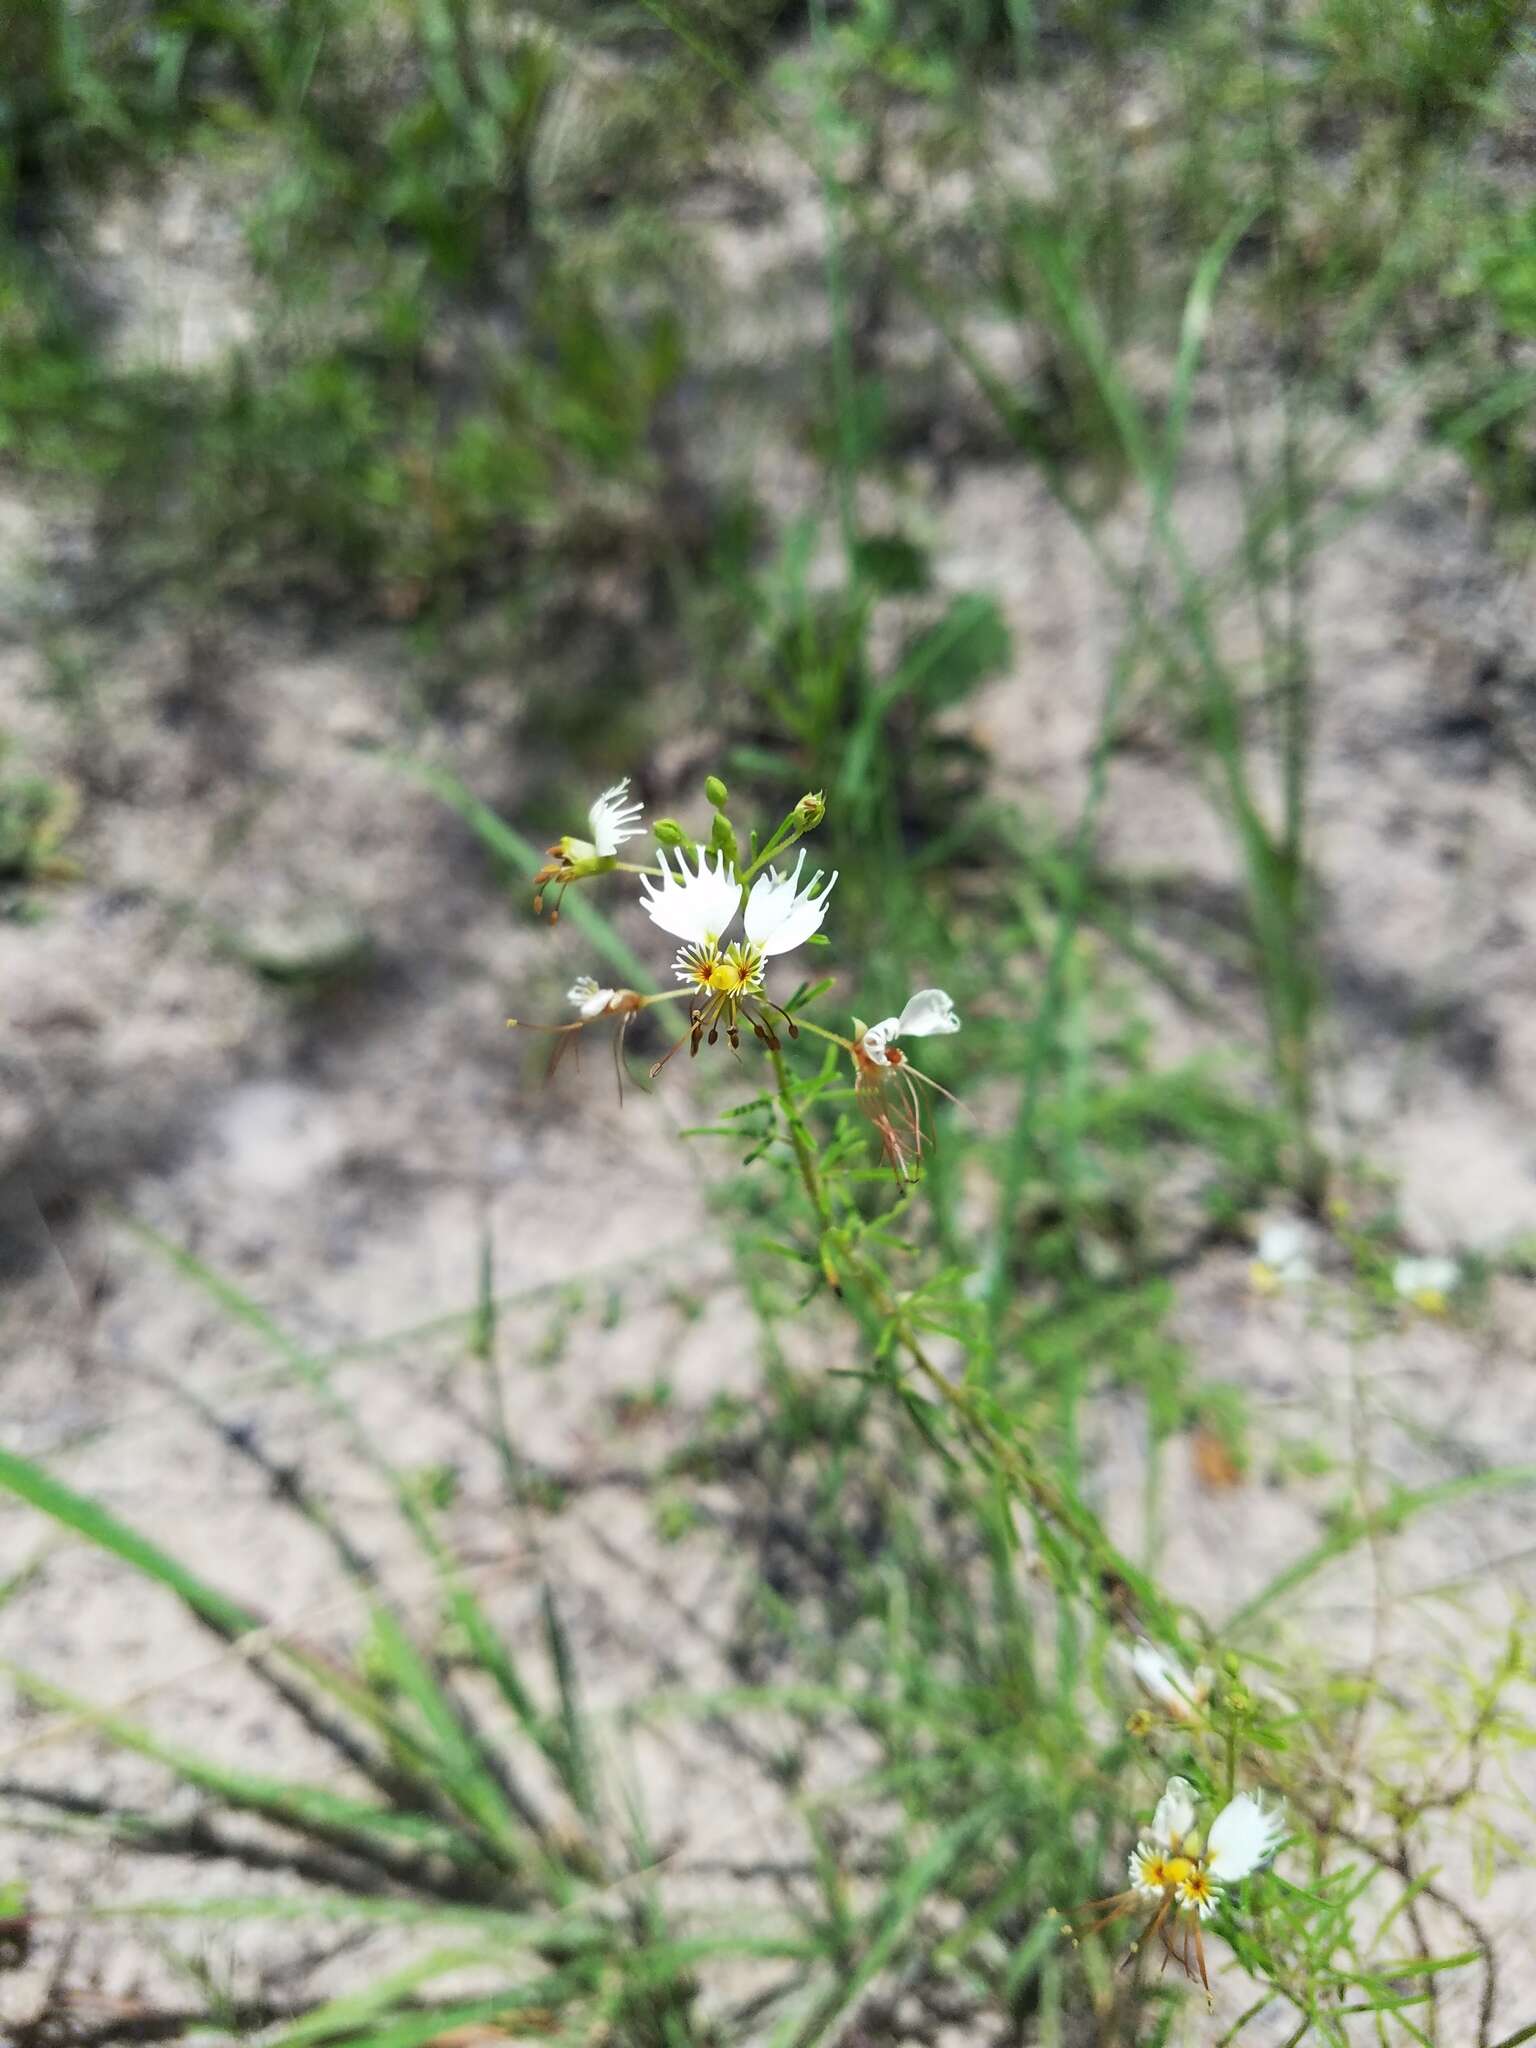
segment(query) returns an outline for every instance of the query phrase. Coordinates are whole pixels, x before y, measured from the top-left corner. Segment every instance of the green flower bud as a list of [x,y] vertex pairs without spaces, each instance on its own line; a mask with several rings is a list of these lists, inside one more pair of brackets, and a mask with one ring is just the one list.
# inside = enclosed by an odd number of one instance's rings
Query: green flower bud
[[717,812],[713,821],[709,844],[711,850],[724,853],[733,867],[740,868],[738,843],[733,827],[723,812]]
[[813,829],[821,823],[825,815],[826,806],[824,791],[809,792],[801,798],[796,806],[794,815],[803,830]]
[[706,798],[717,810],[723,808],[728,800],[727,787],[720,778],[712,775],[706,779],[704,787]]
[[653,834],[658,845],[670,848],[683,848],[691,846],[692,842],[678,822],[670,818],[664,818],[654,821]]

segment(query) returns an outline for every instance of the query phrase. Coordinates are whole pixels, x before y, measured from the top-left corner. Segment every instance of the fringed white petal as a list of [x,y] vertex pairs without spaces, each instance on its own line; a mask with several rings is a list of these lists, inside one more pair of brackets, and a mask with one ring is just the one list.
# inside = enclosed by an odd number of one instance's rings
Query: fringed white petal
[[771,869],[754,884],[744,913],[747,939],[766,957],[775,957],[805,944],[821,927],[832,888],[839,876],[835,870],[820,892],[815,894],[823,872],[818,869],[803,889],[798,885],[806,854],[802,847],[793,871],[787,876]]
[[1266,1807],[1255,1795],[1243,1792],[1234,1797],[1212,1823],[1206,1850],[1206,1862],[1223,1884],[1237,1883],[1273,1855],[1286,1829],[1280,1812]]
[[724,853],[718,853],[712,866],[707,852],[699,851],[697,872],[689,868],[684,851],[675,852],[676,872],[669,863],[667,850],[661,849],[658,856],[663,873],[660,886],[649,876],[641,878],[642,905],[653,922],[662,930],[692,946],[713,946],[733,919],[739,899],[739,885],[728,868]]
[[626,777],[600,795],[591,806],[588,814],[593,843],[597,856],[612,857],[621,845],[642,831],[643,803],[625,801],[631,779]]

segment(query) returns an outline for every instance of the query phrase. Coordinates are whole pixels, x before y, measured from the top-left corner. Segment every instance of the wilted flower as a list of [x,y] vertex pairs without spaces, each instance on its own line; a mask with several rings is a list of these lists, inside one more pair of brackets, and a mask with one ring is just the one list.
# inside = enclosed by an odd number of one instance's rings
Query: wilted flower
[[862,1035],[862,1046],[865,1057],[875,1064],[896,1066],[903,1063],[905,1057],[893,1043],[896,1039],[955,1033],[962,1027],[952,999],[942,989],[928,988],[916,992],[908,1001],[899,1017],[890,1017],[866,1029]]
[[1155,1934],[1160,1935],[1166,1954],[1210,1990],[1201,1927],[1220,1905],[1224,1888],[1241,1882],[1273,1855],[1285,1833],[1282,1817],[1252,1793],[1240,1792],[1219,1812],[1203,1842],[1198,1828],[1195,1790],[1186,1778],[1171,1777],[1148,1825],[1128,1858],[1129,1889],[1086,1909],[1093,1917],[1075,1933],[1093,1933],[1151,1902],[1155,1908],[1137,1947]]
[[915,992],[899,1015],[867,1028],[855,1018],[853,1048],[858,1102],[881,1137],[886,1157],[901,1180],[913,1177],[908,1169],[920,1162],[923,1142],[921,1106],[913,1081],[920,1081],[953,1101],[946,1090],[912,1065],[895,1041],[899,1038],[949,1034],[960,1030],[960,1020],[949,994],[935,987]]
[[[627,801],[630,778],[626,777],[599,795],[588,809],[590,840],[567,835],[547,849],[548,863],[535,877],[534,910],[541,913],[545,888],[552,883],[562,888],[588,874],[600,872],[613,863],[619,848],[642,830],[643,803]],[[557,907],[551,912],[552,920],[558,916]]]
[[1448,1311],[1450,1297],[1460,1281],[1460,1268],[1455,1260],[1445,1256],[1401,1257],[1393,1267],[1392,1284],[1397,1295],[1425,1314],[1444,1315]]
[[578,1041],[587,1024],[604,1016],[618,1019],[613,1039],[613,1051],[621,1103],[623,1098],[623,1043],[632,1019],[652,1003],[663,998],[644,996],[634,989],[601,987],[591,975],[579,976],[567,990],[567,1000],[579,1013],[576,1019],[557,1025],[529,1024],[526,1020],[507,1018],[509,1028],[529,1029],[549,1035],[553,1040],[548,1072],[552,1076],[568,1049]]
[[610,988],[599,986],[592,976],[580,976],[567,992],[567,1000],[577,1008],[582,1018],[589,1020],[606,1013],[618,992]]

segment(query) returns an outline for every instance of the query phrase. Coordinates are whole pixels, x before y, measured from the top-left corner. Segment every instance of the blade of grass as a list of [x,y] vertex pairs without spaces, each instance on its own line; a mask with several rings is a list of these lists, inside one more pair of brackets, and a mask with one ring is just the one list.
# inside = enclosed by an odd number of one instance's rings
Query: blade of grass
[[1223,1637],[1231,1637],[1262,1613],[1365,1540],[1384,1533],[1395,1533],[1421,1512],[1471,1497],[1515,1487],[1536,1487],[1536,1464],[1496,1468],[1398,1495],[1373,1512],[1350,1519],[1340,1528],[1330,1532],[1311,1550],[1281,1572],[1230,1616],[1222,1630]]

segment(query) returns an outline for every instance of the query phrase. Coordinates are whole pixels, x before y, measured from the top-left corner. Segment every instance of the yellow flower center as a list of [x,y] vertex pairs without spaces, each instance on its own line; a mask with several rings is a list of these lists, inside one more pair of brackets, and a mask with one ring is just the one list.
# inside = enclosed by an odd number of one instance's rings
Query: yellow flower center
[[757,974],[757,961],[734,946],[726,955],[718,958],[712,963],[707,976],[707,985],[717,992],[729,994],[743,991],[751,987]]
[[1165,1860],[1163,1882],[1170,1885],[1180,1885],[1188,1882],[1196,1873],[1197,1868],[1191,1859],[1181,1856],[1173,1856]]
[[1214,1887],[1208,1874],[1198,1866],[1190,1865],[1187,1871],[1176,1883],[1179,1898],[1185,1905],[1196,1906],[1210,1902],[1214,1895]]
[[721,952],[711,943],[686,949],[680,961],[681,970],[698,988],[729,999],[757,992],[761,985],[762,956],[758,948],[737,941]]

